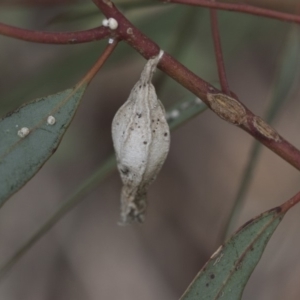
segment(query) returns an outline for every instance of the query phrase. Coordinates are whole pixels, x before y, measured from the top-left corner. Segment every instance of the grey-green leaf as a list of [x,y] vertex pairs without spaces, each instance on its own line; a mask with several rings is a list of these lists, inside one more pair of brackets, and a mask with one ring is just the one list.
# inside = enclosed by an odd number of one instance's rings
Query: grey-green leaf
[[266,246],[271,236],[282,219],[285,213],[278,207],[262,214],[248,222],[240,229],[223,245],[214,253],[188,288],[180,300],[214,300],[218,299],[227,300],[237,300],[241,299],[244,288],[255,267],[259,261]]
[[[14,112],[9,114],[0,121],[0,207],[14,193],[20,189],[25,183],[29,181],[55,151],[61,139],[72,119],[75,113],[85,89],[87,85],[83,84],[59,93],[38,99],[30,103],[24,105]],[[28,128],[29,134],[24,137],[20,137],[19,131],[23,128]],[[49,116],[53,116],[55,120],[55,124],[51,125],[47,122]]]

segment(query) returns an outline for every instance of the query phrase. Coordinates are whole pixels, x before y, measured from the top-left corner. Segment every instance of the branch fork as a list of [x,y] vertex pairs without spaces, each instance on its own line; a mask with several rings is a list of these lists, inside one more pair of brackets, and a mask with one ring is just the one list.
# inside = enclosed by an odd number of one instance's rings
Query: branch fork
[[[193,73],[167,53],[165,52],[157,67],[194,94],[209,106],[217,115],[242,129],[247,132],[275,153],[299,170],[300,170],[300,151],[282,137],[268,124],[245,107],[229,89],[226,77],[217,27],[215,15],[216,12],[212,12],[212,27],[214,34],[215,47],[217,55],[218,70],[219,70],[222,92],[210,84]],[[115,6],[113,2],[109,0],[92,0],[96,5],[108,19],[112,18],[117,21],[118,26],[113,30],[103,26],[86,31],[66,33],[50,33],[31,31],[17,28],[0,23],[0,33],[9,36],[29,41],[45,43],[68,44],[92,41],[110,37],[125,41],[147,59],[158,55],[160,47],[154,42],[142,33],[131,23],[125,17]],[[219,9],[233,10],[243,12],[269,17],[277,18],[286,21],[300,23],[300,16],[293,15],[252,7],[239,4],[221,3],[208,0],[169,0],[168,2],[201,6]]]

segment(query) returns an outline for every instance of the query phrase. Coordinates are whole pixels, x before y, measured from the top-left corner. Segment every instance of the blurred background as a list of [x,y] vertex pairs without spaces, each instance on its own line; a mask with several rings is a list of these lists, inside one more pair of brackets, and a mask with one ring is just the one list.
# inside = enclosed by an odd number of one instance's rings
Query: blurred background
[[[149,204],[145,224],[118,227],[121,182],[116,170],[86,196],[83,201],[47,233],[14,267],[0,286],[0,300],[36,300],[161,299],[168,300],[179,298],[205,262],[223,241],[222,235],[242,181],[254,141],[251,136],[222,120],[208,110],[173,131],[169,156],[156,181],[150,189],[148,197]],[[81,183],[102,165],[112,153],[111,122],[116,111],[127,98],[145,63],[144,59],[126,44],[121,43],[93,81],[86,93],[76,116],[57,151],[36,176],[4,205],[0,212],[0,264],[4,263]],[[260,116],[277,112],[272,123],[278,132],[295,146],[300,148],[299,67],[300,31],[296,25],[249,15],[219,11],[219,23],[230,87],[250,110]],[[63,90],[76,84],[96,60],[106,45],[106,41],[77,45],[40,45],[0,36],[0,112],[1,116],[30,100]],[[115,1],[127,17],[143,32],[195,73],[218,87],[218,79],[210,28],[209,14],[207,9],[140,1]],[[300,241],[299,237],[300,219],[300,206],[295,206],[286,216],[271,239],[261,260],[246,288],[243,299],[284,299],[295,300],[300,298]],[[57,31],[80,30],[99,26],[103,18],[91,1],[1,0],[0,22],[29,29]],[[258,157],[256,167],[231,231],[262,212],[279,205],[299,191],[299,172],[263,146]],[[193,95],[158,70],[154,80],[159,96],[167,110],[187,99],[196,99]],[[291,12],[297,11],[297,1],[249,0],[243,2]]]

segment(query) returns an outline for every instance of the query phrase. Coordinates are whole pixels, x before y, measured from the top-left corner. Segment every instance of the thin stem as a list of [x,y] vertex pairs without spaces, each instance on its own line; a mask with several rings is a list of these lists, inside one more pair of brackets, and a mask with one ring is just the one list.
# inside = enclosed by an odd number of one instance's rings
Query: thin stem
[[297,194],[287,201],[280,206],[281,209],[283,213],[287,212],[288,210],[300,202],[300,192],[297,193]]
[[223,93],[230,95],[230,91],[226,75],[225,67],[223,57],[221,42],[219,30],[218,25],[217,11],[214,9],[210,9],[210,13],[211,25],[212,32],[214,44],[216,59],[218,70],[219,79],[221,87]]
[[[174,31],[175,35],[173,38],[169,37],[170,41],[171,41],[168,45],[168,49],[171,49],[174,56],[178,58],[182,55],[183,51],[187,49],[186,45],[192,38],[190,34],[191,31],[194,27],[195,21],[199,16],[199,12],[191,7],[183,17],[179,20]],[[164,73],[160,72],[155,78],[154,84],[157,92],[159,94],[161,88],[166,82],[168,78]]]
[[118,40],[116,39],[112,41],[114,42],[108,44],[104,51],[96,62],[93,66],[82,79],[77,85],[78,86],[80,86],[84,84],[88,84],[99,70],[108,58],[112,53],[116,47],[118,43]]
[[[165,51],[157,67],[171,77],[184,87],[193,93],[204,102],[213,111],[222,118],[236,125],[247,132],[275,153],[300,171],[300,151],[277,133],[272,127],[257,116],[235,98],[231,98],[223,94],[216,88],[197,76],[167,53]],[[112,1],[106,0],[92,0],[99,8],[107,18],[114,18],[118,23],[118,27],[115,33],[120,38],[125,41],[147,59],[159,54],[159,46],[138,30],[133,24],[129,22],[115,6]],[[239,118],[240,123],[234,122],[228,115],[224,115],[224,112],[230,115],[232,113]]]
[[244,4],[232,3],[224,3],[216,2],[209,0],[163,0],[163,2],[177,3],[182,4],[212,8],[222,10],[232,11],[244,13],[276,19],[283,21],[296,23],[300,24],[300,16],[292,14],[280,12],[276,11]]
[[108,28],[102,26],[87,30],[75,32],[48,32],[38,31],[23,29],[16,27],[0,23],[0,34],[10,37],[20,39],[26,41],[39,43],[54,44],[71,44],[84,43],[103,39],[108,37],[112,34]]

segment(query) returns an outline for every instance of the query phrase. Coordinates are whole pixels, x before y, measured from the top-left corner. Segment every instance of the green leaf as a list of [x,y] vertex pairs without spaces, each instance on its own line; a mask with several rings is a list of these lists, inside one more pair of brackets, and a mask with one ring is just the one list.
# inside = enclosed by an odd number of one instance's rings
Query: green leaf
[[284,216],[286,211],[283,211],[279,206],[258,216],[248,222],[243,226],[223,245],[214,253],[196,277],[180,300],[214,300],[218,299],[227,300],[237,300],[241,299],[244,288],[252,272],[259,261],[266,246],[271,236]]
[[[75,113],[86,87],[86,83],[59,93],[38,99],[30,103],[24,105],[14,112],[0,120],[0,208],[7,199],[33,177],[47,160],[56,150],[62,137],[70,123]],[[22,128],[29,128],[29,134],[23,138],[18,135],[18,131]],[[57,122],[53,125],[48,125],[47,118],[52,115]]]

